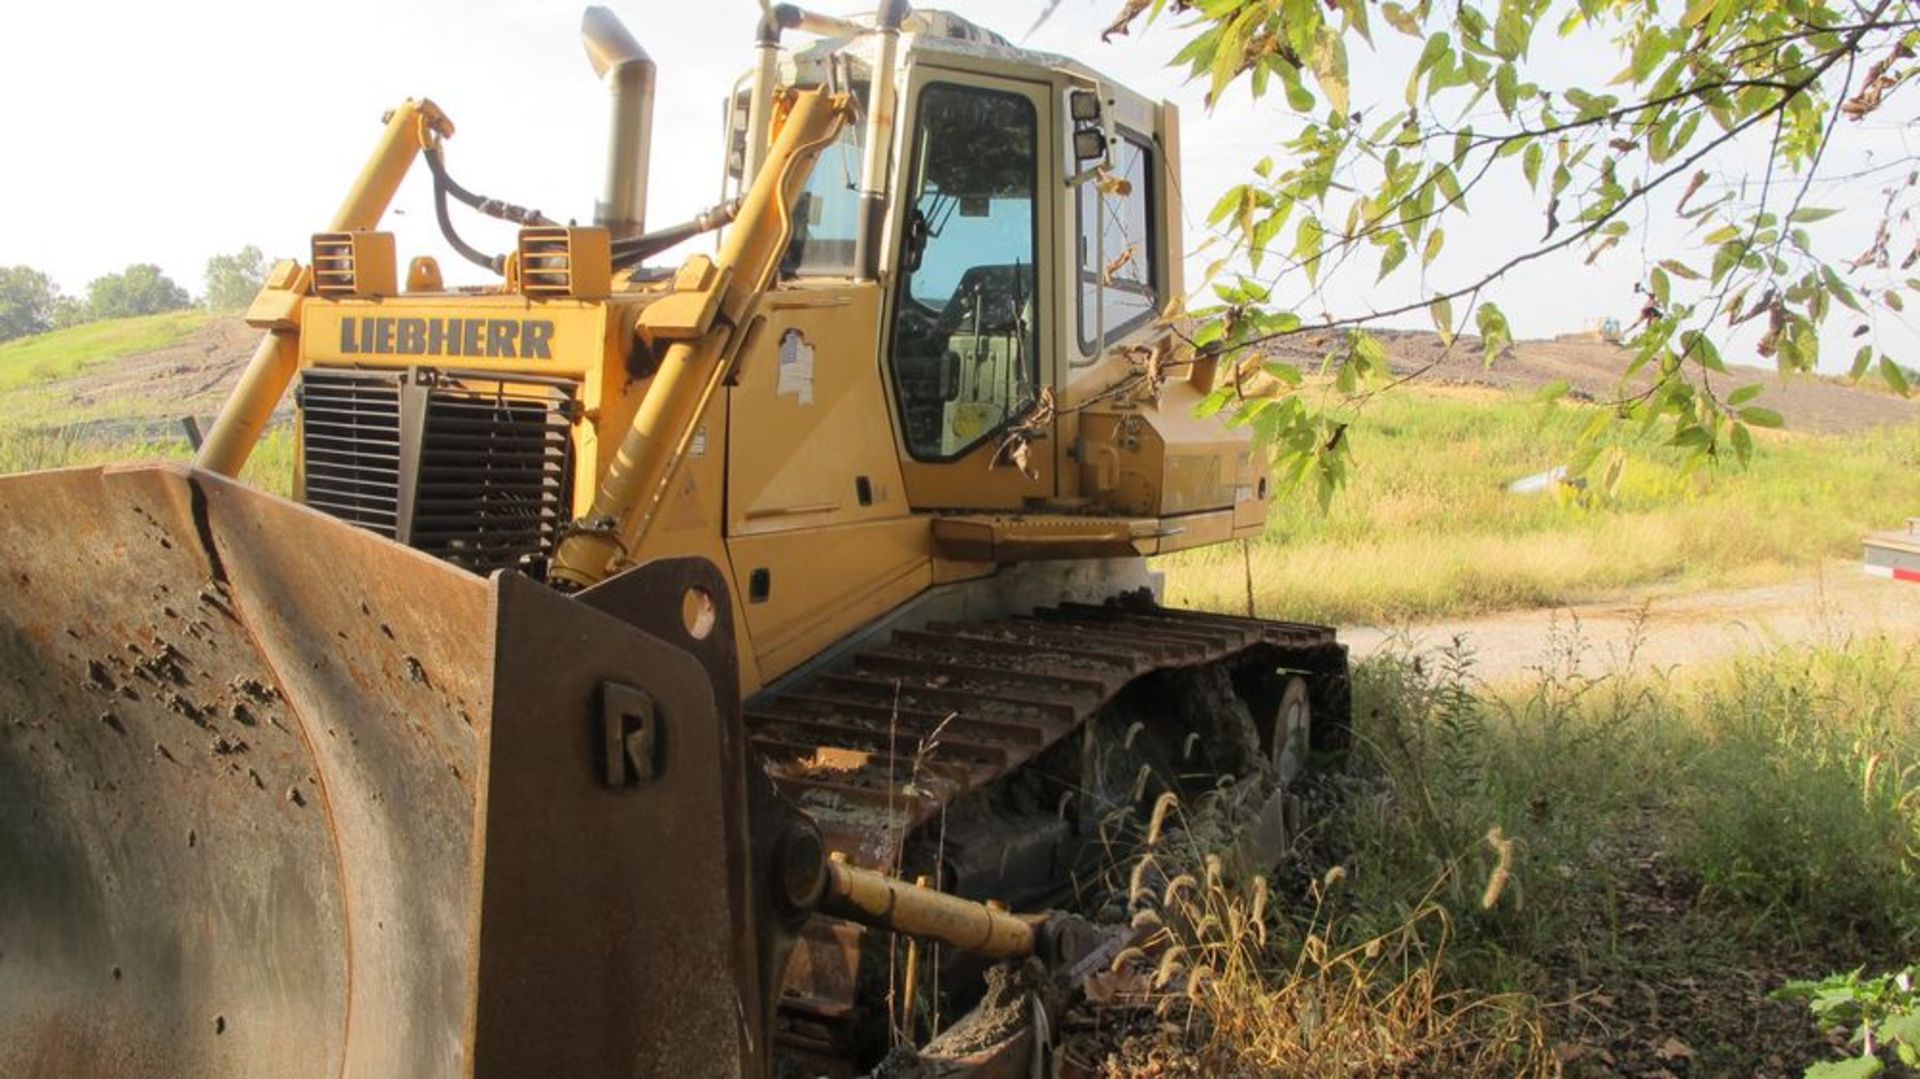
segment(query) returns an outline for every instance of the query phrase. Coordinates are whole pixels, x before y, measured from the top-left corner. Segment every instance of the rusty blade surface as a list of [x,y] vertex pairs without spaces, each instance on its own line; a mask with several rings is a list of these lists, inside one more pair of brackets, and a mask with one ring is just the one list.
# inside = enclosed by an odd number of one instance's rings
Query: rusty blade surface
[[488,715],[488,585],[480,579],[290,503],[173,466],[75,470],[0,479],[0,955],[0,1073],[11,1075],[229,1075],[448,1074],[461,1069],[467,893],[477,729]]
[[[745,793],[737,755],[737,677],[724,671],[725,699],[716,699],[716,679],[687,651],[524,577],[499,578],[495,705],[486,762],[478,878],[475,1076],[730,1077],[764,1072],[754,920],[747,897]],[[611,686],[643,691],[656,729],[655,773],[609,785],[601,720]],[[706,572],[694,580],[669,575],[645,605],[678,614],[683,587],[700,586],[726,605],[723,580],[703,562]]]
[[[764,1070],[763,973],[747,858],[744,774],[730,640],[671,641],[513,574],[488,581],[310,510],[212,476],[158,466],[0,478],[0,1032],[0,1075],[59,1076],[707,1076],[724,1079]],[[613,685],[645,695],[660,750],[652,777],[614,784],[608,777],[606,706]],[[697,585],[727,610],[723,579],[701,562],[630,574],[615,591],[630,611],[675,611]]]

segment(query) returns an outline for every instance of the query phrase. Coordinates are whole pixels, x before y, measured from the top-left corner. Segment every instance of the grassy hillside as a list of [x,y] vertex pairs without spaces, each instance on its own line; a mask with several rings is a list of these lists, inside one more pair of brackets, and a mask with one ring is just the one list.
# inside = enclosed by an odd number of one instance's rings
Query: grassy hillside
[[[145,317],[102,321],[0,344],[0,474],[154,459],[186,460],[192,454],[176,419],[183,414],[210,415],[230,381],[219,365],[233,366],[233,359],[206,351],[207,331],[222,328],[200,311],[183,311]],[[289,431],[270,431],[243,473],[248,482],[283,494],[290,488],[293,448]],[[209,387],[197,397],[183,396],[172,380],[182,379]],[[203,342],[190,356],[169,358],[167,351],[192,341]],[[74,387],[98,382],[83,399],[75,399]],[[228,327],[225,336],[245,333]]]
[[1357,466],[1350,485],[1323,515],[1308,495],[1283,496],[1265,534],[1244,552],[1238,544],[1160,559],[1173,603],[1244,611],[1249,560],[1259,614],[1374,624],[1492,610],[1553,605],[1662,581],[1678,586],[1759,584],[1828,559],[1855,554],[1860,533],[1920,511],[1914,495],[1920,462],[1920,425],[1842,437],[1782,433],[1763,440],[1752,467],[1684,470],[1684,457],[1652,437],[1623,444],[1629,459],[1614,501],[1565,492],[1526,496],[1506,493],[1504,484],[1567,462],[1592,411],[1576,404],[1545,409],[1520,396],[1478,390],[1413,390],[1379,398],[1355,428]]
[[96,364],[145,353],[176,344],[209,321],[204,312],[189,310],[136,318],[108,320],[0,343],[0,392],[75,375]]

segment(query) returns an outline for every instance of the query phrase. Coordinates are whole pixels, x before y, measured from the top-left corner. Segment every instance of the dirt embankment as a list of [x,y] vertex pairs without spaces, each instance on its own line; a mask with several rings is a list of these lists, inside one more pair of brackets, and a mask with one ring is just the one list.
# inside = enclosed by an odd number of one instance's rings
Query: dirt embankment
[[78,375],[57,384],[56,392],[64,402],[82,411],[112,404],[133,404],[140,414],[151,413],[155,418],[211,414],[219,409],[258,343],[260,334],[237,318],[215,318],[172,346],[95,365]]
[[[1570,396],[1584,401],[1616,400],[1633,352],[1588,335],[1518,342],[1488,366],[1477,338],[1461,337],[1449,350],[1434,332],[1375,330],[1388,351],[1393,370],[1400,376],[1417,375],[1417,384],[1483,387],[1532,393],[1562,379],[1568,383]],[[1920,397],[1903,399],[1864,383],[1858,386],[1830,377],[1803,374],[1783,375],[1759,368],[1734,366],[1729,374],[1712,376],[1711,389],[1722,397],[1743,386],[1760,384],[1765,390],[1754,403],[1780,412],[1790,430],[1824,433],[1847,433],[1920,423]],[[1330,343],[1305,337],[1272,348],[1274,354],[1295,362],[1319,363]]]

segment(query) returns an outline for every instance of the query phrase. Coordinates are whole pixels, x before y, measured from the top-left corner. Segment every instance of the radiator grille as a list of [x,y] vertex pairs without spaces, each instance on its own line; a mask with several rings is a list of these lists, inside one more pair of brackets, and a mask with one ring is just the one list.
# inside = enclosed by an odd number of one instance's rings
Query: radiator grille
[[303,373],[299,395],[305,475],[305,501],[315,508],[390,538],[400,538],[401,412],[403,374],[375,375],[314,369]]
[[508,567],[538,572],[571,512],[573,388],[562,380],[502,380],[423,369],[392,373],[311,369],[302,375],[301,398],[306,501],[316,508],[481,574]]
[[482,572],[519,565],[548,553],[570,509],[570,425],[565,406],[571,397],[555,386],[512,392],[495,384],[434,390],[428,397],[413,511],[412,546],[452,562]]

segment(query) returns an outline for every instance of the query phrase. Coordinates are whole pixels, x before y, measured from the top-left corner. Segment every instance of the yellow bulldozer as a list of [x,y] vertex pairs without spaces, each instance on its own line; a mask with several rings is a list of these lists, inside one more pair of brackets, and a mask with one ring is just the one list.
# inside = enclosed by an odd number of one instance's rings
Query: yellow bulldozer
[[[955,1075],[1026,1074],[1046,1057],[1044,1019],[1019,1006],[980,1026],[983,965],[1032,957],[1067,972],[1110,957],[1111,942],[1060,912],[1097,908],[1117,840],[1163,792],[1257,783],[1274,818],[1309,751],[1339,748],[1348,708],[1346,652],[1327,627],[1164,608],[1145,557],[1258,535],[1273,493],[1250,435],[1194,414],[1226,369],[1188,346],[1164,314],[1183,293],[1178,114],[1069,59],[1026,51],[958,17],[889,0],[859,19],[766,6],[750,67],[726,102],[724,190],[696,220],[654,229],[644,215],[656,66],[611,13],[590,8],[581,34],[612,101],[606,188],[588,227],[473,193],[449,172],[450,117],[426,99],[393,109],[369,161],[304,262],[280,262],[246,315],[262,342],[192,462],[68,470],[0,478],[0,1073],[8,1075],[741,1076],[862,1074],[903,1045]],[[405,173],[424,159],[446,241],[497,283],[450,288],[433,257],[402,258],[381,222]],[[288,398],[298,456],[290,500],[233,479]],[[515,222],[513,251],[479,251],[457,231],[455,208]],[[717,231],[717,253],[659,257]]]

